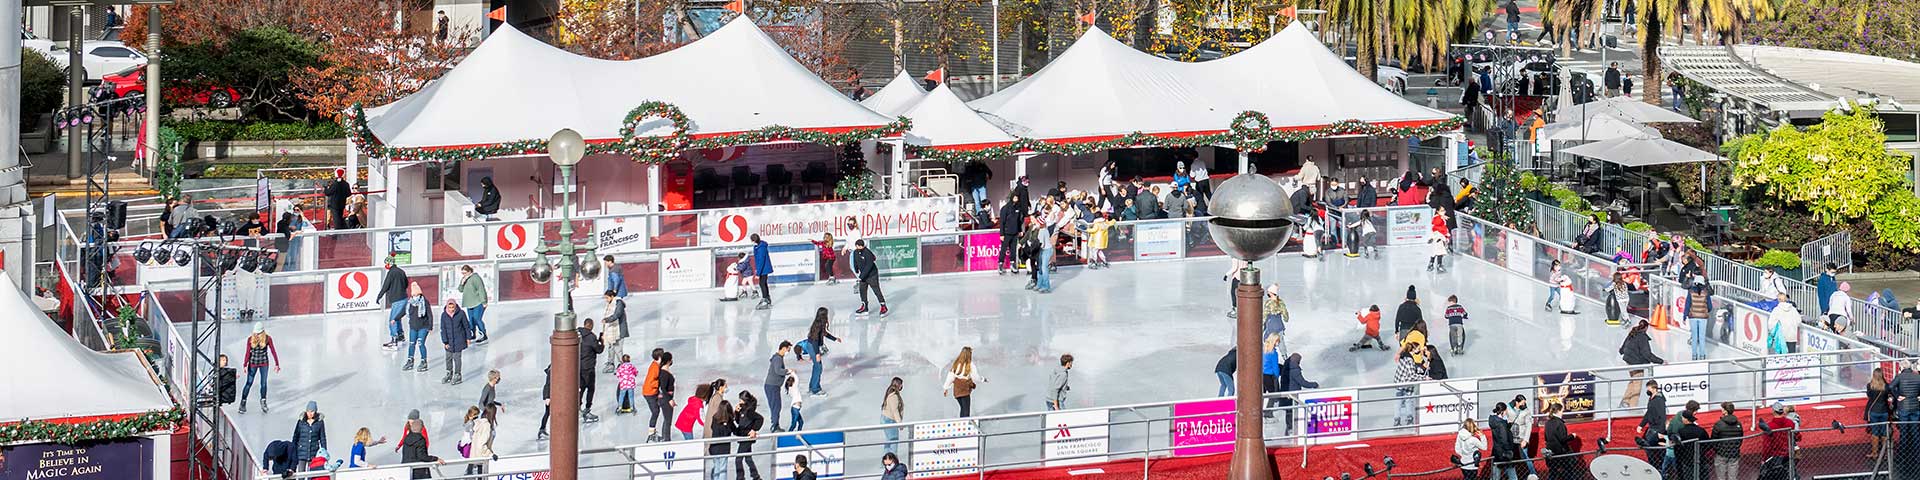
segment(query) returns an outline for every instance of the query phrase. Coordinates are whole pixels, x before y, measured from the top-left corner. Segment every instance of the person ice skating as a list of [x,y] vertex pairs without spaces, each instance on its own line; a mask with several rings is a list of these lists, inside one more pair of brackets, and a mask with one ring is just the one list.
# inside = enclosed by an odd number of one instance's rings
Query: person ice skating
[[1607,293],[1605,310],[1606,316],[1606,324],[1610,326],[1618,326],[1623,323],[1630,298],[1630,290],[1623,273],[1615,272],[1612,277],[1612,281]]
[[346,468],[375,467],[367,459],[367,448],[386,443],[388,439],[382,435],[378,440],[374,440],[368,428],[360,427],[354,435],[354,443],[350,448]]
[[698,384],[692,396],[688,398],[685,406],[678,415],[673,424],[674,429],[680,434],[682,440],[692,440],[695,436],[695,427],[705,424],[706,420],[702,415],[706,408],[706,404],[712,397],[712,384]]
[[432,331],[434,314],[431,303],[427,299],[418,283],[412,283],[409,287],[411,295],[403,306],[408,323],[409,332],[406,353],[407,362],[403,365],[402,372],[412,370],[416,364],[414,354],[418,353],[418,373],[426,373],[429,369],[427,354],[427,336]]
[[786,365],[785,356],[793,351],[793,342],[782,341],[768,360],[768,366],[763,384],[763,392],[767,399],[772,428],[772,432],[780,432],[785,430],[780,427],[779,414],[782,404],[782,395],[786,378],[796,374]]
[[440,335],[446,355],[446,373],[441,383],[445,384],[458,385],[463,382],[463,353],[472,337],[468,329],[469,321],[464,310],[453,299],[446,301],[444,313],[440,316]]
[[[468,458],[483,459],[495,459],[494,442],[496,436],[494,430],[497,425],[497,410],[490,407],[470,407],[470,410],[478,410],[477,415],[472,415],[469,421],[472,426],[468,433],[471,439],[471,443]],[[485,473],[486,462],[480,462],[467,465],[466,474],[480,474]]]
[[1561,293],[1558,280],[1562,276],[1561,269],[1561,263],[1558,259],[1554,259],[1551,263],[1549,272],[1547,277],[1548,285],[1548,297],[1545,304],[1545,310],[1550,312],[1555,311],[1557,302],[1559,301]]
[[615,375],[617,380],[616,391],[616,413],[623,414],[630,414],[634,412],[634,398],[635,391],[638,386],[638,380],[639,368],[633,364],[629,355],[621,354],[619,364],[615,370]]
[[1436,209],[1432,218],[1432,228],[1428,231],[1427,242],[1429,249],[1429,260],[1426,270],[1440,273],[1444,273],[1446,269],[1444,260],[1450,249],[1450,233],[1446,225],[1446,212],[1442,209]]
[[260,385],[259,394],[261,412],[268,412],[267,397],[268,367],[271,366],[274,372],[279,372],[281,367],[271,335],[266,332],[265,324],[256,322],[252,327],[253,333],[247,337],[245,360],[243,364],[247,371],[247,379],[239,394],[240,400],[238,411],[243,414],[247,411],[246,400],[257,377]]
[[[1303,357],[1298,353],[1292,353],[1284,361],[1280,367],[1279,384],[1279,392],[1286,393],[1321,388],[1320,383],[1306,379],[1304,374]],[[1284,413],[1285,431],[1290,435],[1294,432],[1295,428],[1294,420],[1298,401],[1297,395],[1284,395],[1279,399],[1281,408]]]
[[1217,361],[1214,371],[1220,385],[1216,397],[1227,397],[1235,394],[1234,374],[1237,369],[1237,348],[1233,348]]
[[543,406],[544,410],[536,435],[536,440],[544,440],[548,438],[547,426],[551,417],[552,409],[551,401],[552,381],[552,365],[550,364],[543,369],[544,377],[542,391]]
[[294,465],[304,468],[314,456],[324,449],[327,442],[326,437],[326,427],[323,416],[317,409],[317,402],[309,401],[297,420],[290,439],[292,443],[292,461]]
[[753,244],[752,255],[755,280],[758,284],[762,299],[755,309],[771,309],[770,286],[769,277],[773,270],[772,262],[770,256],[770,246],[756,233],[749,237]]
[[1377,305],[1370,305],[1367,309],[1357,312],[1356,319],[1363,327],[1363,336],[1359,341],[1349,347],[1349,352],[1365,348],[1377,348],[1381,350],[1388,350],[1380,336],[1380,328],[1381,314]]
[[1448,323],[1451,353],[1457,355],[1465,353],[1466,339],[1466,330],[1464,324],[1468,317],[1466,310],[1459,304],[1457,295],[1449,295],[1443,314]]
[[1705,359],[1708,336],[1709,320],[1712,316],[1714,300],[1706,284],[1702,283],[1695,283],[1687,289],[1684,317],[1689,321],[1690,339],[1689,344],[1692,360],[1697,361]]
[[[1424,335],[1414,332],[1407,335],[1401,345],[1396,362],[1395,383],[1415,383],[1429,380],[1426,370],[1427,358]],[[1417,425],[1416,413],[1419,401],[1415,396],[1417,390],[1409,386],[1396,388],[1395,396],[1400,399],[1397,413],[1394,419],[1394,427]]]
[[1775,300],[1775,305],[1769,313],[1769,324],[1767,338],[1770,352],[1775,354],[1798,353],[1799,328],[1803,320],[1803,316],[1797,307],[1785,293],[1779,293]]
[[817,256],[820,262],[821,276],[825,277],[827,285],[837,285],[837,271],[835,267],[838,255],[834,237],[831,233],[823,233],[822,240],[809,240],[815,246],[818,252]]
[[1071,354],[1063,354],[1059,360],[1059,367],[1052,372],[1049,379],[1046,399],[1047,409],[1051,411],[1064,410],[1066,393],[1072,389],[1069,384],[1074,358]]
[[971,416],[971,396],[978,383],[985,381],[979,374],[973,361],[973,350],[968,346],[963,348],[946,369],[942,390],[943,396],[952,396],[959,406],[959,416],[963,418]]
[[1433,380],[1444,380],[1450,377],[1443,358],[1435,345],[1428,343],[1425,348],[1426,348],[1428,367],[1428,377]]
[[596,322],[591,318],[585,318],[577,329],[577,333],[580,339],[579,352],[579,369],[578,374],[580,378],[579,388],[583,405],[580,411],[582,420],[586,422],[596,422],[600,418],[591,412],[596,386],[597,372],[596,367],[598,355],[604,351],[603,338],[592,330]]
[[460,270],[462,276],[459,284],[460,304],[465,307],[466,317],[469,323],[471,338],[475,344],[482,344],[488,340],[487,329],[483,319],[488,301],[488,296],[484,282],[475,272],[471,265],[461,265]]
[[999,214],[999,231],[1001,239],[1001,243],[996,264],[996,268],[999,274],[1005,274],[1010,267],[1017,274],[1019,270],[1017,252],[1019,248],[1018,241],[1026,224],[1027,211],[1022,196],[1014,193],[1003,205]]
[[[904,422],[904,402],[902,392],[904,385],[903,380],[899,377],[893,377],[883,394],[881,405],[882,417],[882,423],[890,425]],[[888,428],[883,431],[888,441],[884,449],[890,456],[896,449],[900,434],[900,428]]]
[[1413,331],[1416,324],[1423,322],[1423,315],[1419,303],[1415,286],[1411,285],[1407,288],[1405,298],[1398,308],[1395,320],[1396,336],[1397,341],[1404,343],[1409,332]]
[[405,339],[403,333],[406,311],[409,299],[409,283],[407,273],[395,264],[394,256],[389,255],[384,260],[384,273],[376,302],[384,302],[388,307],[390,341],[382,346],[390,350],[397,349]]
[[812,375],[808,384],[808,393],[812,395],[825,395],[823,384],[823,364],[820,357],[826,353],[825,343],[828,339],[837,342],[842,341],[828,330],[830,317],[829,310],[825,307],[818,307],[815,317],[800,348],[800,352],[812,364],[811,371]]
[[889,312],[885,297],[878,283],[880,278],[876,255],[867,247],[864,239],[854,240],[854,252],[852,262],[852,266],[856,274],[859,284],[857,289],[861,300],[861,305],[855,314],[864,314],[868,313],[867,291],[871,289],[879,303],[879,313],[882,317],[886,316]]
[[726,440],[736,436],[735,410],[731,402],[717,397],[716,407],[708,416],[706,436],[709,441],[706,452],[709,456],[706,462],[709,480],[730,480],[730,469],[733,459],[726,457],[731,454],[734,442]]
[[790,423],[788,431],[801,431],[804,427],[804,418],[802,414],[802,409],[804,402],[804,395],[799,391],[797,376],[789,375],[783,381],[782,390],[784,395],[788,400]]
[[[428,445],[423,422],[417,418],[407,420],[403,429],[403,435],[398,447],[401,454],[401,463],[432,463],[439,464],[443,463],[441,459],[428,453]],[[431,478],[433,469],[429,467],[415,467],[410,474],[412,479],[424,479]]]
[[501,380],[501,374],[499,370],[495,369],[487,372],[485,384],[482,386],[480,398],[476,405],[485,408],[494,408],[500,411],[504,412],[504,408],[503,404],[496,400],[496,389]]
[[1348,224],[1353,233],[1353,242],[1348,247],[1347,257],[1356,257],[1364,255],[1373,258],[1378,258],[1379,252],[1375,244],[1376,230],[1369,215],[1364,212],[1360,212],[1352,217]]
[[[735,404],[734,421],[734,435],[745,439],[736,443],[736,453],[745,454],[752,452],[758,436],[758,430],[763,427],[766,418],[757,411],[758,401],[749,391],[741,391],[738,395],[739,402]],[[741,455],[733,458],[736,478],[756,480],[762,479],[751,456]],[[778,406],[771,406],[770,411]]]
[[667,434],[658,430],[657,426],[661,424],[673,425],[672,415],[675,404],[675,378],[670,371],[673,361],[671,352],[666,352],[656,348],[655,367],[650,367],[651,373],[648,381],[643,390],[648,402],[649,411],[648,428],[648,442],[662,441],[668,438]]
[[624,350],[624,341],[631,333],[628,327],[626,305],[622,296],[616,290],[610,289],[602,293],[606,304],[606,315],[603,322],[606,330],[603,334],[604,339],[604,348],[608,354],[608,360],[604,368],[605,372],[614,372],[615,360],[625,357]]

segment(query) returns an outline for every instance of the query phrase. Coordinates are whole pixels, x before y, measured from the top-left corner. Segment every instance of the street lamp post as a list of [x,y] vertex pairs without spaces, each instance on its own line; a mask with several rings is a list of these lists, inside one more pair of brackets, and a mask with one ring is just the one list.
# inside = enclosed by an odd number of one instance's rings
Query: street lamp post
[[552,419],[549,447],[551,478],[555,480],[577,480],[579,455],[580,388],[582,367],[579,355],[580,337],[576,330],[576,315],[573,308],[572,294],[575,273],[583,273],[590,279],[597,271],[597,263],[587,262],[583,270],[579,255],[591,255],[593,244],[574,244],[570,212],[573,169],[585,154],[586,144],[581,135],[570,129],[563,129],[552,136],[548,143],[549,156],[560,171],[562,177],[555,188],[564,188],[558,242],[551,245],[544,240],[535,248],[539,256],[531,273],[534,280],[543,282],[553,274],[548,257],[557,253],[559,260],[557,264],[564,308],[554,316],[554,328],[551,334],[550,371],[551,393],[548,406]]
[[1240,283],[1235,290],[1237,363],[1242,366],[1236,377],[1234,444],[1228,480],[1272,480],[1277,478],[1270,456],[1266,453],[1261,412],[1262,391],[1259,376],[1252,367],[1261,363],[1262,320],[1259,271],[1253,263],[1267,258],[1280,249],[1291,235],[1294,224],[1289,218],[1293,209],[1286,193],[1277,183],[1263,176],[1243,173],[1227,180],[1215,189],[1208,229],[1216,244],[1232,258],[1246,262],[1246,266],[1235,273]]

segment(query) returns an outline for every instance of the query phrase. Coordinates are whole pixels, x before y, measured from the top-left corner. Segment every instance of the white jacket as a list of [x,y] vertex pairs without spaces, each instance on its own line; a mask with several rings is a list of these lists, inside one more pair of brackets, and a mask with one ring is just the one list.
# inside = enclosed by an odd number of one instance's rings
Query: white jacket
[[1474,460],[1474,454],[1486,449],[1486,440],[1463,429],[1457,432],[1454,453],[1459,456],[1463,470],[1476,470],[1479,466]]
[[796,379],[792,384],[783,386],[782,395],[789,399],[791,407],[797,409],[802,407],[804,395],[800,387],[801,383],[796,376],[790,375],[786,378]]
[[1799,328],[1803,321],[1803,315],[1792,303],[1781,302],[1770,312],[1769,319],[1774,328],[1778,328],[1779,334],[1786,342],[1798,342],[1799,336]]
[[1850,319],[1852,314],[1850,307],[1851,299],[1847,292],[1841,291],[1835,291],[1830,295],[1827,315],[1838,315]]

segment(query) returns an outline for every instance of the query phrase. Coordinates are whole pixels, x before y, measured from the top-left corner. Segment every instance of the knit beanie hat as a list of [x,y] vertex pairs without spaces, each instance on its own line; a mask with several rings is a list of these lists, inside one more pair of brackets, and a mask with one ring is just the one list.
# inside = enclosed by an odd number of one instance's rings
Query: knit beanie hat
[[313,412],[317,412],[317,402],[310,400],[306,406],[306,411]]
[[420,420],[420,411],[417,409],[412,409],[409,413],[407,419],[410,420]]

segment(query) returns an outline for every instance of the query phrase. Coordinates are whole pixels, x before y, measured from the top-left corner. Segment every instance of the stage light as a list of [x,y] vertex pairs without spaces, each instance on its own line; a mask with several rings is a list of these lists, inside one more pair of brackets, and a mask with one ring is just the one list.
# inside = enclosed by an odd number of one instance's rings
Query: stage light
[[140,264],[148,264],[153,256],[153,242],[148,241],[140,243],[133,253],[136,262]]
[[192,261],[193,248],[190,244],[175,247],[172,254],[173,261],[176,266],[186,266]]
[[259,273],[268,274],[275,273],[279,267],[280,262],[277,253],[269,252],[262,256],[262,261],[258,268]]
[[247,272],[255,272],[260,264],[259,251],[249,251],[239,262],[239,268]]

